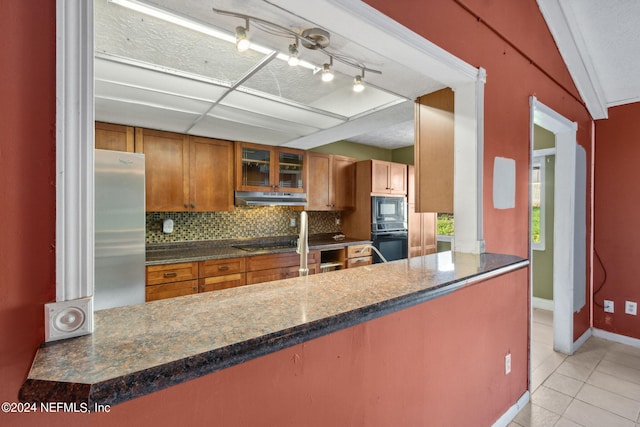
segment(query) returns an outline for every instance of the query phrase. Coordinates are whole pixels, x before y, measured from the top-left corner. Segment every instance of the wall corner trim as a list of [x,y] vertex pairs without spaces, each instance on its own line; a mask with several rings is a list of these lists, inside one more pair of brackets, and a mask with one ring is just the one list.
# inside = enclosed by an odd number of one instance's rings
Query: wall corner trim
[[[56,198],[56,302],[76,300],[92,296],[94,281],[94,203],[93,196],[94,168],[93,163],[94,117],[93,94],[93,2],[80,2],[73,0],[56,0],[56,7]],[[85,319],[91,326],[93,313],[90,309]],[[49,320],[45,317],[45,327]]]

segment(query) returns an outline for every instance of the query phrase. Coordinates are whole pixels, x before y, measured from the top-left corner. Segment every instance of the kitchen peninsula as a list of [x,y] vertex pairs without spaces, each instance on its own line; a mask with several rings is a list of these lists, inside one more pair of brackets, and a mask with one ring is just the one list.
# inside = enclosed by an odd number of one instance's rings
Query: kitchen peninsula
[[[528,261],[515,256],[485,253],[480,255],[445,252],[415,258],[345,270],[175,298],[96,312],[94,334],[44,345],[38,351],[29,375],[20,392],[21,400],[30,402],[49,401],[113,405],[229,368],[272,354],[276,355],[290,347],[319,344],[325,335],[364,326],[375,332],[380,320],[417,308],[437,315],[429,323],[415,327],[449,328],[451,334],[468,335],[456,325],[467,316],[496,316],[504,303],[522,305],[525,314],[527,303],[526,277]],[[498,340],[496,352],[512,351],[514,364],[526,363],[526,343],[511,342],[512,337],[487,338],[487,342]],[[490,298],[479,314],[460,312],[461,304],[471,311],[476,303],[487,300],[487,291]],[[433,342],[433,358],[420,363],[440,363],[437,342]],[[487,333],[470,322],[467,327],[475,333]],[[524,314],[514,327],[527,326]],[[454,359],[465,358],[466,354],[458,354]],[[408,349],[394,348],[400,354]],[[405,345],[413,346],[408,336]]]

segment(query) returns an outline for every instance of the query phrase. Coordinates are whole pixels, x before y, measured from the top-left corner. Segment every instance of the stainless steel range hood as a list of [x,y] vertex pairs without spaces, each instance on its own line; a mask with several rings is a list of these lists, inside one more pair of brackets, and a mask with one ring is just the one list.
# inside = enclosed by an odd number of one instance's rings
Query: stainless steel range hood
[[306,193],[276,192],[259,192],[237,191],[235,193],[235,206],[307,206]]

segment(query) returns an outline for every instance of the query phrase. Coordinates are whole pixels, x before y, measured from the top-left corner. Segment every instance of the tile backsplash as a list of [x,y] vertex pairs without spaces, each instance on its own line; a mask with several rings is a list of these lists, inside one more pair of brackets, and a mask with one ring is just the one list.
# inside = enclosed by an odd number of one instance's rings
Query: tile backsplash
[[[146,216],[146,244],[208,240],[235,239],[261,237],[288,236],[297,234],[299,230],[298,226],[301,211],[285,207],[235,207],[231,212],[149,212]],[[336,224],[336,219],[340,219],[340,212],[308,212],[309,234],[336,233],[341,231],[340,226]],[[168,235],[162,232],[162,223],[165,218],[171,218],[174,222],[174,231]],[[291,219],[295,219],[296,227],[290,227]]]

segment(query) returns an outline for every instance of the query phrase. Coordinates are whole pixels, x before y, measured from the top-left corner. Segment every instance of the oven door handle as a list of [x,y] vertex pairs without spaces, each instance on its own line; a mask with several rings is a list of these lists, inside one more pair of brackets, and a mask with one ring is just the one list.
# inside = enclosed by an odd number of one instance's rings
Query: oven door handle
[[404,231],[401,231],[397,232],[375,233],[374,232],[372,236],[372,240],[383,239],[394,238],[392,239],[403,238],[408,238],[408,232]]

